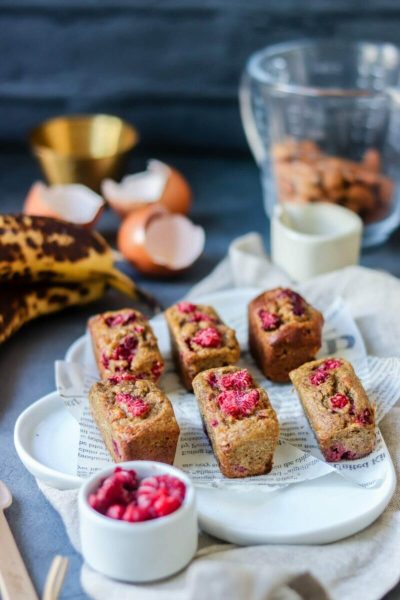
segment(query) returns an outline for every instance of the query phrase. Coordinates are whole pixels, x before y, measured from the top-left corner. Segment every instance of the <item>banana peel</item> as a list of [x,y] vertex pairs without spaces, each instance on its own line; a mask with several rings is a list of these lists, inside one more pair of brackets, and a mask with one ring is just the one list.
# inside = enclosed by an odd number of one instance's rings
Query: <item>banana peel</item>
[[28,285],[42,282],[67,284],[98,280],[106,283],[129,297],[146,303],[154,310],[159,309],[157,302],[149,295],[144,292],[127,276],[114,266],[113,250],[99,233],[71,223],[48,217],[2,214],[0,218],[0,284],[13,284]]
[[106,283],[100,280],[90,280],[92,281],[64,284],[35,284],[28,287],[18,286],[0,286],[0,344],[6,340],[26,323],[40,316],[56,312],[71,306],[82,305],[92,302],[102,297],[105,291]]

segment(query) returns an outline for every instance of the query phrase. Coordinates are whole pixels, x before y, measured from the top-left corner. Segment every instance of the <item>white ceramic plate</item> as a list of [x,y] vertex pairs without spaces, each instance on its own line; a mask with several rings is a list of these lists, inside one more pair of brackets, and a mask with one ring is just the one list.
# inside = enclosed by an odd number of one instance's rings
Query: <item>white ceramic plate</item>
[[[382,485],[376,488],[365,489],[351,483],[334,473],[318,479],[289,486],[281,490],[269,493],[264,492],[198,488],[197,493],[199,518],[202,529],[219,538],[239,544],[275,543],[312,544],[332,542],[355,533],[371,524],[384,510],[394,492],[396,480],[393,465],[390,460],[387,476]],[[15,443],[18,454],[28,470],[35,476],[51,485],[63,489],[78,487],[82,481],[74,475],[79,428],[55,392],[39,400],[24,411],[17,420],[15,431]],[[245,307],[250,299],[256,295],[257,290],[248,289],[232,292],[221,292],[204,296],[201,300],[213,305],[224,319],[225,307],[239,304]],[[152,321],[163,354],[168,355],[170,351],[166,325],[160,315]],[[82,336],[67,350],[66,359],[82,363],[86,336]],[[240,345],[245,346],[246,331],[239,331]]]
[[66,409],[57,392],[53,392],[40,399],[28,407],[17,419],[14,431],[14,443],[19,457],[25,466],[34,476],[48,484],[59,489],[70,489],[79,487],[83,481],[76,475],[76,458],[79,435],[79,427],[77,422]]

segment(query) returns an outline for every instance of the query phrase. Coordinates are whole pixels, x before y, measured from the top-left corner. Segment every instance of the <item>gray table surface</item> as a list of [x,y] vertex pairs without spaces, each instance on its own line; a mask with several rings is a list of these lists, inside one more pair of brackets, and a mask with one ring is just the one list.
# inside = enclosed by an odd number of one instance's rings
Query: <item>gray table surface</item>
[[[63,357],[70,344],[83,333],[88,316],[98,311],[125,305],[125,300],[110,291],[104,299],[90,306],[43,318],[27,325],[0,348],[0,379],[2,386],[0,409],[0,478],[8,484],[14,496],[12,507],[7,510],[7,516],[37,589],[42,592],[47,571],[55,554],[67,555],[70,564],[61,598],[87,599],[80,586],[81,557],[71,547],[60,518],[41,494],[33,478],[25,469],[16,454],[13,442],[13,431],[16,418],[28,405],[54,389],[53,361]],[[268,223],[263,211],[257,170],[250,158],[242,158],[166,155],[157,158],[166,159],[186,173],[196,195],[191,217],[206,229],[207,241],[204,255],[188,273],[175,280],[152,281],[138,276],[131,267],[125,266],[126,271],[136,276],[143,286],[153,293],[166,305],[183,296],[191,286],[205,276],[224,255],[230,241],[238,235],[254,230],[262,233],[268,248]],[[40,176],[33,159],[21,152],[4,152],[0,156],[0,211],[15,212],[21,208],[24,196],[31,182]],[[362,265],[386,270],[400,277],[400,231],[397,231],[385,245],[362,253]],[[103,217],[99,226],[100,230],[112,243],[118,220],[108,211]],[[400,597],[400,587],[386,597],[392,600]],[[136,169],[142,166],[142,161],[136,158],[131,167]]]

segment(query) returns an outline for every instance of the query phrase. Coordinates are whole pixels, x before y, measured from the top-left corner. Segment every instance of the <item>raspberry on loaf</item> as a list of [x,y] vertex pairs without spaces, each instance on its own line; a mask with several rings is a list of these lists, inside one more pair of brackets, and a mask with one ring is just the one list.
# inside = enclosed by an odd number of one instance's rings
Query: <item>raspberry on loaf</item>
[[230,478],[235,478],[265,474],[271,471],[273,462],[273,455],[279,439],[279,426],[277,417],[265,390],[257,386],[249,372],[233,366],[204,370],[193,379],[193,386],[198,402],[204,425],[223,475]]
[[89,401],[92,414],[107,447],[115,462],[134,460],[150,460],[173,464],[180,431],[170,402],[166,395],[152,382],[148,380],[129,381],[125,380],[115,383],[109,380],[93,384],[89,393]]
[[89,320],[88,325],[97,364],[102,380],[117,374],[122,375],[126,374],[133,375],[139,379],[147,379],[157,382],[160,378],[164,369],[164,362],[158,347],[157,340],[146,318],[139,311],[128,308],[116,311],[110,311],[94,316]]
[[376,444],[375,421],[375,412],[369,401],[366,393],[351,364],[342,358],[328,358],[307,363],[290,373],[290,377],[299,396],[310,425],[313,430],[322,453],[327,461],[332,462],[361,458],[372,452]]
[[251,301],[248,308],[249,334],[249,349],[258,366],[265,376],[273,381],[285,383],[289,381],[289,372],[304,363],[313,359],[321,346],[321,333],[324,320],[322,314],[305,301],[303,297],[290,289],[276,288],[262,293]]
[[181,302],[165,310],[165,314],[169,329],[173,356],[176,367],[180,374],[183,383],[188,390],[192,390],[192,380],[200,372],[210,368],[235,364],[240,359],[240,348],[234,330],[224,324],[215,310],[211,306]]

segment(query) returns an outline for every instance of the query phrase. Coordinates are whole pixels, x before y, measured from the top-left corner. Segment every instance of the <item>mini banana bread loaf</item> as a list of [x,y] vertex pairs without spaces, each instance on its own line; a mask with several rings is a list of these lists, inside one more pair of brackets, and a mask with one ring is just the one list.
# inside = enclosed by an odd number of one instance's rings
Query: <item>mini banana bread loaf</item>
[[181,302],[166,310],[165,314],[170,333],[173,358],[183,383],[188,390],[192,390],[192,380],[200,372],[209,368],[235,364],[240,359],[240,348],[234,330],[226,326],[212,307],[204,305],[198,305],[187,302]]
[[303,297],[289,289],[277,288],[264,292],[251,301],[248,308],[249,332],[249,349],[260,369],[266,377],[273,381],[285,383],[289,381],[289,372],[304,363],[313,359],[321,346],[321,333],[324,320],[322,314],[305,301]]
[[92,414],[107,447],[111,455],[116,462],[132,460],[150,460],[173,464],[180,430],[175,418],[172,406],[166,395],[152,382],[148,380],[140,380],[132,381],[124,380],[114,383],[111,376],[111,380],[94,383],[89,392],[89,401]]
[[232,366],[210,369],[197,375],[193,381],[193,385],[206,432],[210,440],[222,473],[227,477],[234,478],[266,474],[272,469],[273,455],[279,439],[279,426],[276,414],[270,403],[266,391],[257,386],[249,372],[245,369]]
[[157,340],[147,320],[139,311],[127,308],[117,311],[109,311],[95,316],[90,319],[88,325],[96,360],[101,377],[105,379],[118,373],[127,373],[141,379],[149,379],[157,383],[163,372],[164,363],[158,347]]
[[371,405],[364,389],[351,364],[344,359],[328,358],[307,363],[290,373],[290,377],[302,403],[305,412],[320,448],[326,460],[330,462],[336,462],[343,459],[357,459],[369,454],[374,449],[376,441],[374,409]]

